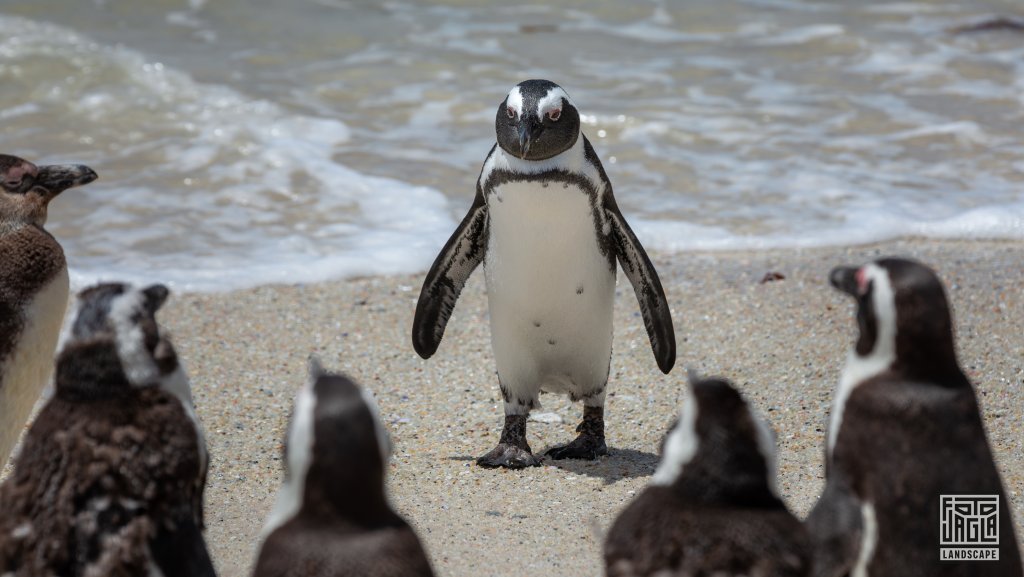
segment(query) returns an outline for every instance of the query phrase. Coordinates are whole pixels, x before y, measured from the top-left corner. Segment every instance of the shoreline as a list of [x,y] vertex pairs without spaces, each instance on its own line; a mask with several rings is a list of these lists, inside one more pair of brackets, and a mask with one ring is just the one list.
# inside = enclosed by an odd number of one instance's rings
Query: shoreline
[[[620,509],[646,485],[657,464],[659,443],[677,411],[688,368],[730,379],[769,421],[778,435],[779,490],[794,513],[803,519],[823,486],[823,446],[833,390],[856,330],[851,301],[827,285],[827,272],[838,264],[858,265],[884,255],[911,256],[937,269],[953,308],[959,363],[975,385],[989,438],[1015,519],[1019,543],[1024,519],[1024,359],[1023,241],[909,239],[850,247],[651,253],[673,312],[679,358],[670,376],[658,371],[630,284],[620,272],[616,292],[615,329],[606,418],[610,455],[594,462],[545,460],[544,466],[521,471],[486,470],[473,462],[498,441],[503,414],[492,355],[482,272],[476,271],[462,293],[437,354],[425,362],[412,349],[409,332],[423,275],[377,276],[305,285],[275,285],[222,293],[173,293],[159,316],[191,378],[197,411],[205,427],[212,461],[206,493],[206,538],[220,576],[248,576],[255,558],[258,536],[280,485],[282,442],[295,393],[304,381],[307,355],[317,352],[328,370],[344,372],[374,392],[395,447],[389,470],[389,494],[394,507],[416,528],[438,575],[596,575],[604,571],[600,554],[604,533]],[[583,408],[564,397],[542,394],[542,422],[530,419],[527,435],[535,453],[572,438]],[[780,273],[784,279],[761,283],[767,273]]]

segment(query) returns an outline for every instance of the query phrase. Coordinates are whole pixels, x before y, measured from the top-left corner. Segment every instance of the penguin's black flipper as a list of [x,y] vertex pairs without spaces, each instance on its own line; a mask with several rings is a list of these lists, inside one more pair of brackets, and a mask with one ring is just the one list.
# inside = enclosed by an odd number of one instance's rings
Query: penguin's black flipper
[[604,207],[605,213],[612,227],[611,236],[615,254],[623,270],[633,286],[657,363],[663,373],[669,373],[673,367],[676,359],[676,346],[673,325],[667,301],[657,273],[643,247],[619,210],[610,190],[610,184],[606,183],[607,192],[604,196]]
[[839,577],[848,575],[855,565],[861,552],[861,543],[865,528],[861,503],[846,484],[838,480],[838,475],[828,480],[824,492],[804,523],[815,544],[813,554],[814,577]]
[[154,563],[159,567],[161,575],[188,575],[192,577],[216,577],[216,573],[199,527],[189,515],[184,515],[174,529],[163,526],[149,543]]
[[487,206],[481,189],[478,183],[476,197],[467,214],[439,254],[426,276],[418,301],[413,322],[412,339],[415,350],[424,359],[431,357],[438,347],[458,297],[470,275],[482,261],[486,250],[488,218]]

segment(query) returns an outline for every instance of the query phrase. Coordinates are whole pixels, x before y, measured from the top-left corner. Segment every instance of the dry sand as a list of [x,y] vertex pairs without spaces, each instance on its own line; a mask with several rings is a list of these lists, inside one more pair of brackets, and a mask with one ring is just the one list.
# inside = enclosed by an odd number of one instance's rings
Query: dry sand
[[[629,283],[619,274],[614,345],[606,417],[610,455],[596,462],[562,461],[523,471],[485,470],[472,461],[497,443],[503,418],[491,349],[482,274],[478,271],[464,291],[436,356],[425,362],[412,351],[409,333],[422,275],[370,278],[306,286],[278,286],[221,294],[175,294],[161,315],[192,378],[198,411],[207,429],[212,461],[207,494],[207,537],[221,576],[248,575],[261,526],[272,503],[281,477],[281,445],[294,393],[303,382],[307,354],[317,351],[328,368],[344,371],[374,391],[396,448],[390,467],[390,496],[397,509],[416,527],[439,575],[600,575],[602,536],[619,510],[644,486],[656,466],[659,442],[677,410],[687,367],[730,378],[768,418],[778,434],[781,491],[796,514],[806,515],[823,485],[822,450],[832,391],[855,331],[852,301],[827,286],[827,272],[837,264],[858,264],[882,255],[913,256],[935,267],[945,282],[954,308],[961,365],[976,385],[988,432],[1019,527],[1024,516],[1024,404],[1020,393],[1024,372],[1022,242],[906,241],[849,248],[652,255],[672,307],[679,352],[676,368],[668,377],[657,370]],[[583,407],[559,396],[543,395],[541,412],[556,422],[530,422],[527,436],[535,452],[572,438]],[[760,284],[768,272],[780,272],[786,279]]]

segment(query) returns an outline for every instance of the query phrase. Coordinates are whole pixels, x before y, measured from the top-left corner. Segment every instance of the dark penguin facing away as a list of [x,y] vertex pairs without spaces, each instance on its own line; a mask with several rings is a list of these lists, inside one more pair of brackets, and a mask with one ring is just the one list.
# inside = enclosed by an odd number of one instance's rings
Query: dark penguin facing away
[[5,463],[53,370],[53,358],[69,297],[69,282],[66,262],[61,246],[44,228],[50,202],[66,189],[92,182],[98,175],[88,167],[80,165],[59,165],[39,166],[16,156],[0,154],[0,468]]
[[472,207],[435,260],[424,281],[411,331],[414,348],[423,359],[435,354],[462,288],[477,266],[484,263],[493,348],[500,390],[504,401],[505,423],[498,446],[477,460],[481,466],[516,468],[540,465],[525,437],[528,413],[539,406],[540,392],[565,394],[585,405],[576,440],[549,449],[546,454],[553,459],[593,459],[608,453],[604,432],[604,408],[611,354],[616,267],[620,265],[633,286],[659,369],[668,374],[676,359],[676,345],[669,308],[658,276],[644,249],[618,209],[610,183],[596,152],[580,130],[580,114],[564,89],[547,80],[527,80],[514,87],[498,107],[495,124],[497,141],[483,163]]
[[265,536],[257,561],[253,577],[365,577],[432,576],[428,559],[414,531],[389,505],[385,492],[385,472],[390,453],[390,444],[371,394],[344,376],[325,372],[316,358],[310,360],[309,379],[296,398],[285,448],[285,479],[263,532]]
[[774,437],[767,423],[749,407],[741,395],[726,380],[692,378],[680,416],[664,441],[662,460],[649,485],[614,521],[603,548],[608,577],[773,576],[802,576],[810,574],[810,546],[803,526],[787,509],[776,493]]
[[202,504],[206,458],[202,435],[191,408],[174,389],[186,382],[171,343],[161,334],[154,316],[169,294],[161,284],[138,289],[122,284],[105,284],[88,289],[79,294],[78,310],[56,364],[55,395],[44,407],[27,434],[12,475],[0,488],[0,574],[77,576],[110,575],[215,575],[202,534]]
[[[850,352],[835,393],[826,451],[826,487],[806,522],[815,543],[815,575],[824,576],[920,577],[973,576],[1022,576],[1022,567],[1008,502],[986,438],[973,387],[959,367],[955,351],[952,319],[942,283],[931,269],[915,261],[887,258],[856,268],[840,267],[830,272],[831,285],[856,299],[859,335]],[[998,561],[940,561],[940,537],[940,497],[944,495],[985,495],[998,497]]]

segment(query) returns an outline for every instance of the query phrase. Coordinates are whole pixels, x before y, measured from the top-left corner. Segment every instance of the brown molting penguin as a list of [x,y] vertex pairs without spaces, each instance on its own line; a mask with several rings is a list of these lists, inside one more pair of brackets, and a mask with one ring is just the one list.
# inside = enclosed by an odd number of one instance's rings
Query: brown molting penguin
[[285,479],[264,530],[265,539],[258,556],[254,577],[428,577],[433,574],[428,559],[414,531],[391,507],[386,497],[384,484],[390,445],[371,394],[345,377],[324,372],[316,358],[310,360],[309,379],[296,398],[285,448]]
[[86,166],[74,165],[39,166],[15,156],[0,154],[0,468],[6,462],[42,390],[49,380],[53,367],[53,358],[68,301],[69,285],[66,262],[61,246],[44,228],[49,202],[66,189],[89,183],[96,179],[96,173]]
[[[915,261],[887,258],[857,268],[839,267],[830,272],[831,285],[856,299],[859,337],[850,352],[835,393],[826,450],[826,487],[806,522],[815,544],[815,576],[885,577],[1022,576],[1022,567],[1006,496],[986,438],[973,387],[960,368],[956,357],[952,319],[942,283],[931,269]],[[999,561],[941,561],[941,497],[945,495],[981,495],[998,497],[997,525]]]
[[154,315],[169,293],[161,284],[139,289],[121,284],[102,284],[80,292],[76,312],[56,364],[55,391],[27,433],[12,476],[0,487],[0,574],[41,576],[160,575],[214,576],[214,571],[202,534],[202,503],[207,459],[203,436],[190,401],[189,384],[170,342],[160,332]]
[[774,437],[767,423],[749,407],[741,395],[726,380],[692,378],[680,417],[664,441],[662,460],[649,485],[616,519],[607,536],[604,553],[608,577],[681,577],[700,576],[798,577],[810,574],[810,543],[802,525],[788,510],[776,492]]

